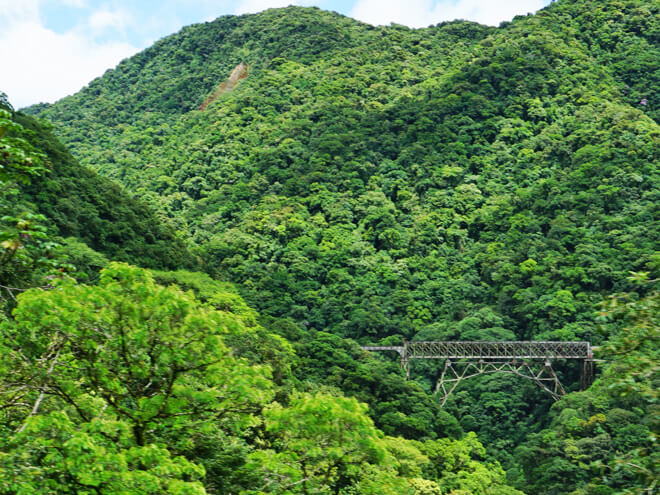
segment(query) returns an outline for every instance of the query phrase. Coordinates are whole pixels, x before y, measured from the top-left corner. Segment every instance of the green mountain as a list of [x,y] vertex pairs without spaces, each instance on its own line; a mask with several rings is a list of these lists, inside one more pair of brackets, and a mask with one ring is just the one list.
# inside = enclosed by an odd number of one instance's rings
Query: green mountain
[[[374,27],[317,9],[292,7],[191,26],[118,65],[75,95],[51,105],[37,105],[24,111],[52,121],[53,131],[82,165],[116,182],[174,225],[178,235],[190,242],[209,276],[235,285],[250,306],[258,310],[263,325],[293,341],[299,361],[292,374],[302,383],[325,384],[369,403],[375,424],[389,434],[421,439],[476,431],[487,448],[487,459],[499,459],[515,486],[530,493],[616,493],[649,485],[652,473],[653,394],[643,388],[616,388],[623,383],[658,379],[632,365],[607,368],[601,383],[586,392],[572,394],[549,411],[551,400],[530,384],[502,374],[478,378],[451,397],[442,411],[430,396],[438,371],[430,363],[413,367],[413,383],[402,380],[394,363],[364,356],[348,338],[361,343],[399,344],[403,340],[589,340],[614,353],[627,349],[642,362],[658,353],[649,345],[658,334],[639,332],[635,346],[620,336],[623,328],[648,328],[649,317],[638,301],[656,304],[649,280],[657,278],[660,135],[660,6],[654,1],[559,0],[537,13],[491,28],[460,21],[414,30],[402,26]],[[598,311],[600,303],[614,293],[631,293],[624,310]],[[577,368],[567,365],[558,370],[570,390],[577,390]],[[170,238],[159,236],[151,256],[179,260],[165,253]],[[103,236],[115,221],[87,238],[88,243],[101,251]],[[69,235],[81,235],[86,228],[71,226]],[[136,254],[142,241],[134,237]]]
[[[658,128],[657,121],[657,5],[640,2],[556,2],[537,15],[518,19],[495,30],[460,21],[417,31],[402,27],[376,28],[315,9],[288,8],[192,26],[119,65],[78,94],[39,110],[82,164],[118,181],[170,218],[200,246],[210,273],[240,283],[249,302],[267,315],[291,318],[303,326],[370,341],[390,336],[435,338],[474,337],[509,338],[581,338],[592,330],[592,305],[604,293],[627,289],[627,273],[646,269],[658,238],[653,221],[657,190]],[[216,91],[241,62],[249,74],[231,91]]]

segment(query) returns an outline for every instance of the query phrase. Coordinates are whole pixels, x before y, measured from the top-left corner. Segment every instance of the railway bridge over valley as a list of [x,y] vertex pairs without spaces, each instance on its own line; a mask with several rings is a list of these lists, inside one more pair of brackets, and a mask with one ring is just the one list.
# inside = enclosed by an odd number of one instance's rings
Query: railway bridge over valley
[[447,399],[461,381],[478,375],[497,372],[514,374],[533,381],[557,400],[566,392],[552,366],[554,360],[581,360],[581,388],[586,389],[593,380],[593,348],[589,342],[512,341],[407,341],[401,346],[363,346],[362,349],[368,351],[393,351],[399,353],[401,366],[406,374],[406,378],[410,379],[410,361],[414,359],[431,359],[444,360],[443,370],[435,388],[435,393],[441,396],[441,404],[443,407]]

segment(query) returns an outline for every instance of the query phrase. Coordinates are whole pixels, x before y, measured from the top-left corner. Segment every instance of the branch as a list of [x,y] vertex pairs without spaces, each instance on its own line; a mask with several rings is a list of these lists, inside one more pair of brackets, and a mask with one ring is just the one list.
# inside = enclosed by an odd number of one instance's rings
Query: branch
[[[42,401],[45,395],[45,391],[42,389],[33,407],[31,412],[24,422],[19,428],[16,432],[18,434],[24,431],[27,425],[29,419],[37,414],[40,407]],[[52,373],[59,357],[60,349],[58,348],[55,356],[48,370],[46,376],[50,376]]]

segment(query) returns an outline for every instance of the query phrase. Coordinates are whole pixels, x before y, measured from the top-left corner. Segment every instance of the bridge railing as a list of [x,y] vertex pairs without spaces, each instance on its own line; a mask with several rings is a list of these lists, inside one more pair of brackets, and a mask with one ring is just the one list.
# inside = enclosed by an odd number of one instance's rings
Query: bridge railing
[[593,356],[590,342],[517,341],[435,341],[431,342],[419,341],[405,342],[403,357],[410,359],[528,359],[591,359]]

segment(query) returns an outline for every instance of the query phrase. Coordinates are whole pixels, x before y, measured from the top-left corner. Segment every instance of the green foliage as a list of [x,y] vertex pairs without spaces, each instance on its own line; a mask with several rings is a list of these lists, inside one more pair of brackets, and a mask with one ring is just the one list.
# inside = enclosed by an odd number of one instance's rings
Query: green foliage
[[43,281],[43,276],[57,268],[63,268],[55,254],[58,246],[47,234],[46,219],[21,201],[18,184],[29,184],[31,179],[38,178],[46,171],[44,167],[46,156],[30,144],[26,138],[27,132],[21,125],[13,120],[12,115],[6,108],[10,108],[0,100],[0,302],[0,311],[5,311],[13,306],[15,294],[25,288]]
[[[131,423],[138,444],[143,446],[153,428],[174,428],[180,420],[189,421],[187,415],[215,417],[226,409],[250,410],[250,404],[268,399],[267,370],[243,366],[231,359],[221,335],[243,332],[242,324],[224,313],[202,307],[190,296],[175,288],[161,288],[144,272],[115,263],[102,272],[98,286],[90,287],[65,283],[53,291],[30,291],[21,296],[21,303],[14,313],[16,324],[10,328],[9,338],[21,351],[21,362],[14,366],[16,372],[36,372],[48,380],[48,386],[85,418],[94,417],[95,404],[87,404],[90,394],[102,398],[119,418]],[[57,361],[64,362],[77,371],[71,377],[65,368],[56,375]]]
[[378,360],[363,351],[353,342],[347,341],[330,334],[320,332],[312,338],[307,339],[296,346],[296,352],[300,360],[295,371],[296,377],[303,383],[318,383],[338,388],[344,393],[355,397],[369,405],[370,413],[379,429],[390,435],[399,435],[412,439],[438,438],[443,436],[460,437],[462,431],[457,421],[439,407],[438,403],[415,382],[407,382],[400,372],[398,364]]
[[366,405],[360,404],[354,399],[339,398],[317,394],[293,398],[289,407],[284,409],[276,403],[265,411],[266,431],[274,437],[273,443],[278,451],[262,451],[254,455],[252,460],[254,468],[266,473],[264,486],[259,490],[277,493],[286,492],[299,484],[298,493],[338,493],[340,489],[353,485],[365,476],[365,471],[371,466],[383,464],[386,452],[379,444],[379,435],[371,420],[366,415]]
[[[593,327],[592,305],[605,293],[628,288],[627,272],[644,269],[657,237],[652,221],[657,178],[658,126],[619,95],[613,59],[625,48],[619,43],[597,50],[574,38],[582,21],[563,22],[566,15],[598,11],[630,39],[643,38],[627,20],[640,2],[632,2],[620,20],[608,4],[557,2],[536,17],[519,19],[498,31],[464,23],[450,23],[415,32],[399,27],[371,29],[336,16],[333,27],[345,33],[340,42],[330,34],[329,14],[301,9],[294,11],[319,23],[331,48],[311,53],[301,50],[318,37],[301,26],[289,32],[288,9],[192,27],[125,63],[83,92],[41,112],[58,123],[58,131],[85,163],[120,181],[192,234],[210,274],[237,283],[249,304],[268,316],[293,319],[302,327],[370,341],[387,336],[411,338],[431,322],[466,323],[490,308],[498,325],[464,333],[466,339],[482,331],[520,338],[583,338]],[[210,56],[203,41],[212,34],[224,40],[258,27],[260,35],[240,52],[230,40],[217,44],[222,71],[214,75],[219,83],[243,57],[251,67],[247,80],[202,111],[179,110],[122,114],[120,123],[96,113],[93,121],[70,108],[101,104],[89,95],[93,87],[124,108],[141,108],[129,98],[137,90],[147,95],[157,67],[205,74],[196,64]],[[114,129],[100,143],[76,134],[97,126]],[[191,65],[172,66],[177,50],[188,51]],[[259,43],[281,43],[287,32],[287,47],[302,47],[289,54],[286,47],[267,49]],[[602,36],[595,23],[588,23],[592,38]],[[172,72],[171,84],[184,79]],[[593,57],[603,57],[596,68]]]
[[[537,494],[562,494],[570,490],[574,494],[609,493],[653,493],[657,482],[658,452],[657,448],[658,422],[657,412],[658,368],[658,341],[660,332],[658,322],[658,292],[653,292],[642,297],[635,293],[615,295],[603,302],[601,316],[610,339],[603,345],[601,352],[606,361],[603,375],[588,391],[569,395],[552,408],[553,418],[549,428],[531,436],[515,453],[525,473],[526,485],[532,480],[531,488]],[[638,281],[646,281],[646,274],[637,274]]]
[[174,288],[158,287],[148,273],[119,263],[103,270],[97,287],[61,282],[55,290],[32,290],[20,295],[14,321],[2,326],[3,360],[1,370],[2,427],[5,431],[0,458],[4,480],[14,479],[9,485],[2,482],[4,493],[26,493],[30,490],[67,492],[76,486],[99,493],[116,493],[118,489],[131,491],[134,485],[137,493],[205,493],[201,484],[190,480],[203,478],[205,469],[169,452],[182,452],[194,448],[194,439],[181,432],[222,430],[235,433],[257,421],[253,416],[273,395],[269,367],[252,365],[231,355],[223,340],[227,336],[248,332],[240,320],[201,304],[192,296]]
[[8,451],[0,452],[0,493],[9,494],[87,493],[106,494],[126,493],[135,494],[188,494],[201,495],[206,493],[200,480],[205,470],[181,457],[173,457],[165,448],[155,445],[135,446],[129,426],[122,421],[94,418],[89,423],[77,424],[64,413],[55,411],[31,420],[28,427],[3,445]]
[[[268,365],[255,365],[231,352],[226,343],[239,336],[252,339],[253,345],[262,345],[258,331],[246,326],[239,315],[216,309],[177,288],[157,285],[148,271],[115,262],[101,272],[97,286],[80,285],[70,280],[59,281],[52,290],[32,289],[20,295],[13,319],[0,325],[0,494],[52,493],[139,494],[271,493],[414,494],[418,486],[433,494],[445,488],[458,495],[466,490],[476,494],[517,493],[504,485],[500,466],[478,462],[484,451],[473,434],[462,440],[424,444],[384,437],[367,415],[367,406],[352,398],[323,394],[282,394],[287,406],[271,401],[275,392]],[[194,274],[178,273],[174,276],[195,280]]]
[[196,263],[183,242],[166,223],[144,205],[115,184],[80,166],[65,148],[51,133],[49,129],[32,118],[17,113],[14,119],[26,129],[26,138],[33,147],[40,150],[49,160],[49,173],[34,179],[20,189],[20,201],[36,204],[40,212],[47,217],[55,232],[63,237],[76,237],[94,250],[113,259],[155,268],[169,268],[192,267]]
[[454,440],[444,439],[417,444],[421,452],[428,457],[429,462],[423,468],[423,472],[430,478],[438,480],[438,488],[444,493],[459,495],[464,494],[482,494],[519,495],[523,493],[505,485],[505,473],[497,463],[488,464],[477,461],[485,456],[485,450],[474,433],[469,433],[461,440]]
[[86,244],[73,237],[69,237],[62,241],[62,247],[63,255],[67,262],[76,268],[75,275],[77,279],[88,279],[92,275],[96,276],[102,268],[106,268],[109,264],[108,258],[102,254],[92,249]]
[[470,493],[475,495],[498,494],[516,495],[522,493],[505,486],[503,471],[499,465],[479,462],[485,451],[474,434],[469,434],[462,440],[448,440],[413,442],[402,438],[384,437],[365,414],[367,406],[351,399],[320,394],[293,396],[289,408],[275,404],[265,411],[266,428],[273,449],[257,452],[251,456],[252,468],[258,472],[263,483],[258,493],[317,493],[412,494],[423,493],[436,494],[447,493],[457,495]]
[[[601,352],[611,362],[604,375],[612,394],[619,396],[635,395],[640,396],[650,403],[655,403],[658,398],[658,388],[660,353],[660,295],[656,290],[641,297],[638,292],[614,295],[603,302],[601,316],[605,321],[604,331],[610,336]],[[637,273],[631,278],[639,284],[640,292],[644,293],[645,285],[657,284],[658,280],[648,281],[648,273]]]
[[[15,294],[32,286],[47,285],[46,277],[58,276],[63,272],[71,273],[77,268],[76,277],[83,278],[96,277],[100,268],[109,263],[99,251],[117,259],[127,260],[155,267],[191,266],[195,263],[182,242],[153,214],[115,185],[80,166],[44,125],[38,123],[35,119],[0,108],[0,296],[3,302],[1,308],[6,311],[15,305]],[[63,240],[58,235],[73,236]]]
[[41,164],[45,156],[32,147],[22,136],[23,127],[19,123],[13,122],[11,113],[3,108],[0,108],[0,185],[3,191],[11,184],[15,182],[28,182],[30,176],[37,176],[45,171]]

